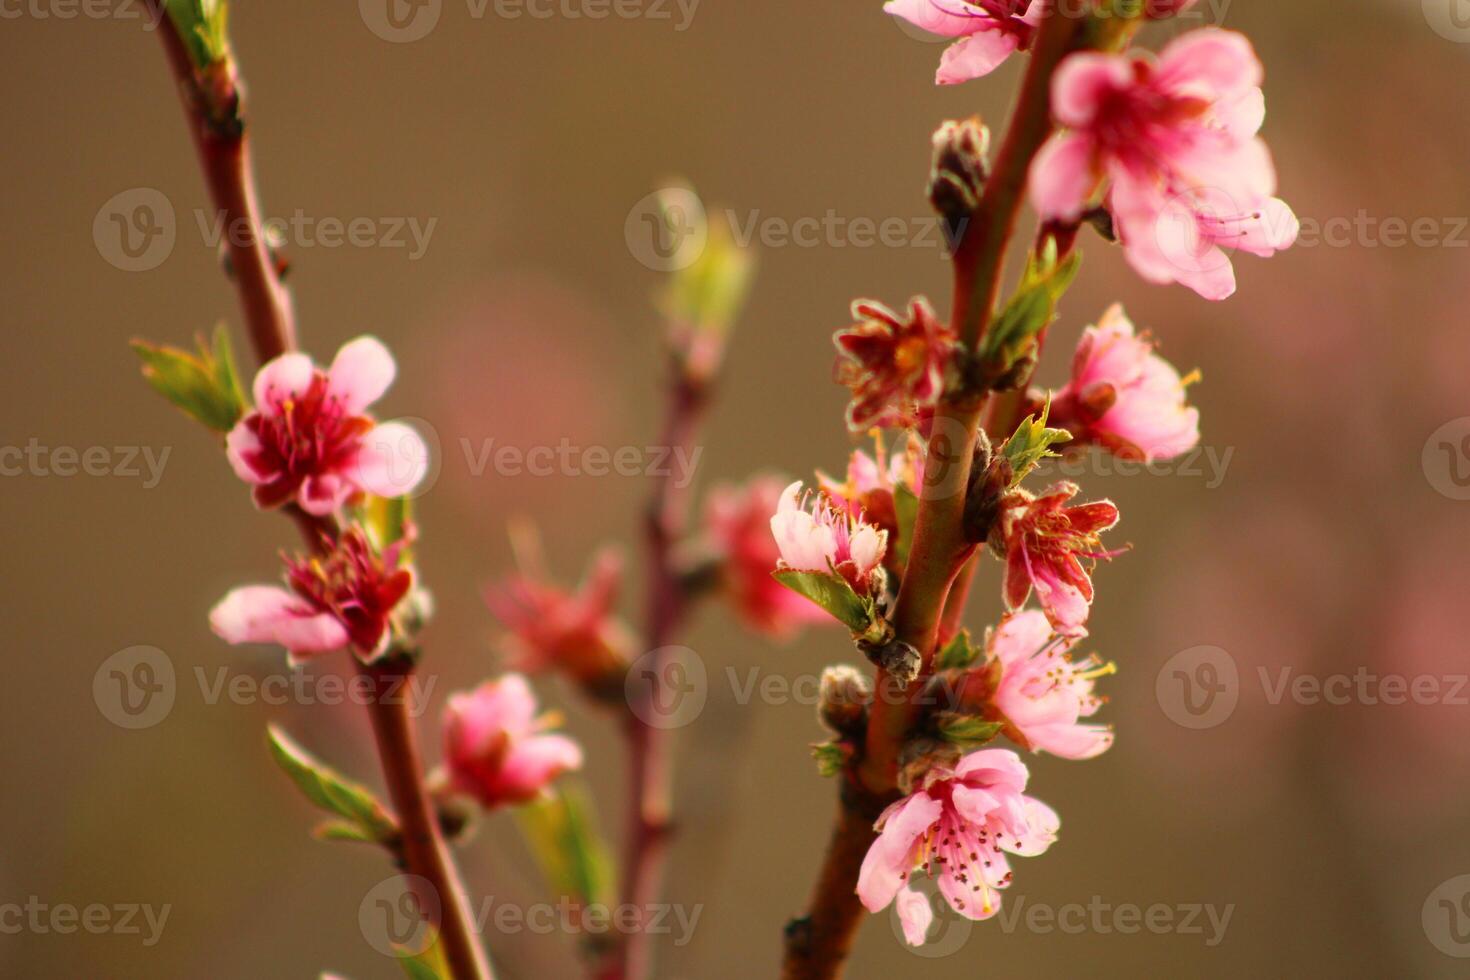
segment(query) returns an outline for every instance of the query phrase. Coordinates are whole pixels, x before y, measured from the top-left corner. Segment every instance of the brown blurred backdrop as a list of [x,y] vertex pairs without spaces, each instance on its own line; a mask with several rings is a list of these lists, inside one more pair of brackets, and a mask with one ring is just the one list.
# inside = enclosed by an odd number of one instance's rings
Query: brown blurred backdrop
[[[1122,671],[1106,683],[1118,746],[1088,765],[1035,759],[1032,788],[1064,816],[1062,839],[1045,857],[1018,862],[1014,922],[954,926],[937,957],[904,951],[886,914],[866,924],[852,976],[1464,976],[1470,947],[1470,840],[1470,695],[1464,631],[1470,422],[1465,419],[1470,29],[1454,0],[1224,4],[1223,24],[1252,36],[1267,66],[1268,130],[1287,197],[1308,224],[1302,245],[1273,261],[1239,260],[1240,295],[1219,306],[1135,280],[1118,255],[1094,241],[1055,335],[1051,380],[1079,330],[1117,298],[1182,367],[1200,366],[1206,454],[1156,475],[1084,474],[1087,492],[1118,500],[1134,551],[1101,571],[1091,642]],[[266,213],[283,217],[435,221],[425,249],[288,243],[304,345],[324,359],[356,333],[376,332],[399,354],[400,380],[383,408],[425,421],[443,450],[437,483],[421,501],[422,567],[440,609],[429,636],[427,747],[444,694],[495,669],[480,585],[509,566],[505,520],[522,513],[540,521],[556,569],[571,578],[600,539],[631,544],[642,479],[476,475],[464,444],[647,446],[657,427],[658,326],[648,298],[659,281],[624,239],[629,209],[674,172],[742,220],[923,218],[929,132],[945,117],[1005,114],[1019,67],[953,90],[930,84],[941,47],[905,34],[872,3],[657,5],[636,19],[509,16],[446,0],[431,32],[403,43],[373,33],[373,5],[238,2],[231,24],[248,85]],[[308,839],[314,816],[268,759],[262,729],[274,719],[344,769],[375,782],[377,768],[360,710],[210,698],[216,679],[281,675],[279,654],[228,649],[207,631],[207,609],[231,585],[274,578],[290,528],[256,512],[211,441],[140,382],[128,338],[178,342],[236,309],[194,215],[208,205],[156,40],[121,0],[92,17],[61,0],[0,4],[5,233],[0,236],[0,446],[106,450],[109,476],[66,476],[30,463],[1,479],[7,676],[0,715],[0,906],[169,906],[162,933],[62,934],[0,920],[0,974],[18,977],[396,977],[358,928],[359,902],[388,872],[379,854]],[[816,775],[805,746],[819,737],[809,704],[742,702],[725,671],[797,678],[852,653],[829,631],[777,649],[711,607],[688,638],[712,676],[708,707],[680,734],[679,837],[667,895],[700,916],[689,943],[663,943],[660,977],[773,976],[782,923],[805,902],[835,790]],[[861,247],[839,233],[812,247],[767,247],[699,465],[700,485],[769,468],[792,474],[840,466],[847,448],[828,339],[854,296],[947,298],[947,268],[934,246]],[[109,656],[139,644],[163,650],[175,674],[172,709],[136,731],[112,723],[93,690]],[[94,223],[116,195],[141,187],[162,194],[174,214],[174,247],[147,271],[130,271]],[[463,855],[476,894],[514,904],[543,897],[512,820],[495,817]],[[622,758],[611,726],[556,683],[540,685],[589,745],[591,784],[617,831]],[[1235,708],[1199,730],[1179,724],[1182,684],[1205,646],[1222,648]],[[571,976],[572,947],[557,936],[491,935],[503,977]],[[1038,906],[1076,923],[1074,908],[1164,908],[1174,925],[1125,933],[1110,912],[1067,930],[1023,915]],[[1282,677],[1321,681],[1362,671],[1339,705],[1276,692]],[[1388,675],[1435,680],[1433,704],[1369,704]],[[996,613],[998,565],[988,561],[971,625]],[[1416,244],[1394,223],[1428,219]],[[1205,907],[1231,918],[1214,938]]]

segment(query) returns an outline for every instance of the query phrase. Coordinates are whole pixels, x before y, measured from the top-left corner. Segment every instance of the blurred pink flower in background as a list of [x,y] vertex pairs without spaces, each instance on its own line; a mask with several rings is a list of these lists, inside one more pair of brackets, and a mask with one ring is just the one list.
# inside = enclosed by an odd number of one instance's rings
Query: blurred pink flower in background
[[609,319],[603,308],[557,278],[537,272],[522,271],[488,278],[449,301],[444,311],[433,315],[413,356],[433,359],[424,372],[434,377],[421,396],[443,439],[444,466],[438,484],[456,499],[460,519],[499,532],[509,512],[563,508],[569,534],[601,527],[605,515],[619,509],[620,499],[615,493],[588,493],[592,482],[634,494],[643,490],[639,479],[611,480],[588,476],[584,451],[590,447],[645,446],[644,433],[624,433],[626,394],[618,375],[628,351],[627,332]]
[[385,393],[395,377],[396,365],[389,351],[375,338],[363,336],[342,346],[328,371],[322,372],[305,353],[285,353],[262,366],[253,383],[255,410],[245,415],[226,437],[227,456],[237,475],[253,486],[257,507],[274,507],[294,499],[308,514],[328,515],[365,492],[394,498],[413,492],[427,471],[428,453],[421,436],[402,423],[377,423],[365,410]]
[[1265,257],[1292,245],[1300,228],[1294,214],[1276,195],[1275,166],[1259,133],[1265,113],[1261,65],[1249,41],[1239,33],[1209,28],[1186,33],[1169,44],[1155,60],[1151,55],[1078,53],[1069,57],[1058,70],[1053,86],[1054,115],[1066,131],[1050,138],[1032,168],[1032,200],[1043,217],[1077,221],[1098,183],[1110,178],[1109,206],[1129,263],[1151,283],[1180,282],[1208,299],[1221,300],[1233,294],[1236,280],[1226,249],[1240,249]]
[[1070,382],[1053,396],[1050,424],[1069,429],[1077,443],[1096,443],[1122,457],[1150,461],[1175,457],[1196,446],[1199,440],[1199,410],[1186,405],[1186,383],[1175,368],[1154,352],[1151,338],[1137,336],[1133,325],[1119,304],[1108,309],[1097,325],[1086,329],[1075,352]]
[[553,716],[536,717],[537,702],[528,682],[520,674],[508,674],[496,680],[488,681],[471,691],[450,695],[444,717],[444,754],[451,788],[476,799],[485,809],[535,800],[560,774],[580,768],[584,759],[580,746],[568,736],[544,733],[556,723]]
[[628,662],[635,642],[630,630],[615,612],[623,571],[623,561],[616,549],[606,547],[595,556],[585,578],[575,592],[560,588],[536,570],[519,572],[486,589],[485,602],[507,631],[501,642],[513,668],[533,672],[559,670],[578,681],[596,687],[615,677],[620,689],[622,667]]
[[1012,876],[1006,852],[1026,857],[1041,854],[1055,841],[1060,821],[1051,807],[1023,794],[1030,775],[1023,761],[1011,750],[983,749],[963,756],[953,770],[931,769],[918,790],[887,808],[875,825],[880,834],[870,848],[861,867],[857,889],[861,902],[871,912],[881,911],[896,899],[905,936],[910,945],[922,945],[933,915],[928,903],[912,901],[910,876],[916,870],[937,878],[940,892],[955,911],[971,919],[987,919],[999,911],[1000,897],[995,891],[1009,886]]
[[704,538],[712,559],[718,562],[720,587],[744,622],[754,630],[784,639],[808,623],[832,623],[832,619],[815,603],[779,584],[770,573],[780,559],[780,552],[771,532],[771,521],[776,512],[786,481],[776,476],[757,476],[741,486],[725,484],[712,488],[706,499],[703,521]]

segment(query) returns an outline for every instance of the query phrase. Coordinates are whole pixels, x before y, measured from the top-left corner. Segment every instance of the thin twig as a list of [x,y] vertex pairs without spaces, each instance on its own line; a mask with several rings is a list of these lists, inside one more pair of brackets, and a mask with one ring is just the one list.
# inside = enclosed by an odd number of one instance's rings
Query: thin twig
[[[212,68],[207,78],[196,69],[188,51],[169,18],[167,28],[159,31],[180,95],[209,192],[228,233],[229,264],[256,358],[262,363],[296,347],[295,322],[290,299],[267,242],[260,236],[263,226],[244,123],[242,90],[230,58]],[[454,980],[494,980],[486,955],[474,934],[465,893],[444,840],[424,780],[408,696],[413,665],[404,662],[364,665],[354,659],[359,671],[370,680],[374,694],[368,709],[383,770],[402,832],[401,847],[406,871],[427,883],[422,909],[439,908],[438,935]],[[290,508],[289,513],[297,523],[307,546],[318,553],[336,537],[332,524]],[[151,14],[162,24],[166,16],[159,0],[148,0]]]

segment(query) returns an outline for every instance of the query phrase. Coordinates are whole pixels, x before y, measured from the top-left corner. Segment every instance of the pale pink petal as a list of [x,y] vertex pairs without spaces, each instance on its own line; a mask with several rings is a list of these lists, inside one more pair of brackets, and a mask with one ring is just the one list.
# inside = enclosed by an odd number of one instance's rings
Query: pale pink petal
[[338,352],[328,373],[328,393],[339,400],[349,415],[358,415],[382,396],[391,385],[396,373],[396,364],[390,352],[378,339],[370,336],[362,336],[346,343]]
[[483,746],[487,740],[501,733],[517,738],[530,731],[533,726],[537,706],[535,696],[526,678],[519,673],[507,673],[497,680],[487,681],[472,691],[450,695],[447,711],[457,726],[457,734],[463,741],[460,746],[473,751]]
[[322,517],[332,514],[345,504],[355,491],[353,485],[333,473],[310,476],[303,480],[297,495],[297,502],[301,508],[309,514]]
[[397,422],[388,422],[376,426],[364,436],[359,451],[347,469],[347,475],[357,486],[379,497],[395,498],[412,494],[428,472],[430,461],[428,448],[424,440],[411,426]]
[[[1000,906],[1000,895],[977,877],[979,872],[989,870],[982,867],[966,873],[966,881],[960,881],[955,872],[947,867],[941,870],[938,879],[939,890],[949,905],[962,916],[975,921],[988,919],[995,915]],[[995,858],[986,858],[993,863]]]
[[981,31],[954,43],[943,53],[935,81],[942,85],[958,84],[989,74],[1016,51],[1019,43],[1015,35],[1008,31],[996,29]]
[[297,657],[340,649],[348,643],[348,632],[333,616],[317,611],[302,599],[285,589],[274,586],[249,586],[231,590],[210,613],[211,629],[230,644],[271,643],[282,645]]
[[1168,44],[1159,55],[1158,72],[1161,82],[1183,93],[1208,98],[1216,98],[1260,86],[1263,76],[1263,68],[1249,40],[1241,33],[1215,28],[1205,28],[1183,34]]
[[1108,750],[1113,744],[1114,736],[1110,726],[1071,723],[1025,729],[1027,736],[1037,750],[1044,751],[1056,756],[1073,760],[1083,760],[1093,758]]
[[246,423],[253,417],[253,413],[238,421],[226,436],[226,446],[227,458],[236,475],[245,482],[256,485],[270,482],[278,474],[257,471],[247,459],[260,451],[262,446],[254,432]]
[[950,0],[944,3],[933,0],[889,0],[883,7],[884,12],[902,19],[926,32],[937,36],[956,38],[970,35],[996,22],[982,13],[968,10],[962,0]]
[[919,791],[888,809],[880,820],[881,832],[870,847],[860,870],[856,893],[868,911],[879,912],[890,903],[903,885],[905,877],[914,865],[913,850],[915,843],[939,818],[944,809],[941,802]]
[[507,755],[500,775],[507,789],[515,796],[532,796],[562,773],[579,769],[583,762],[583,751],[574,740],[564,735],[550,734],[533,736],[513,743]]
[[1030,657],[1047,644],[1052,634],[1052,629],[1044,614],[1035,610],[1026,610],[1006,617],[997,628],[991,638],[991,652],[1008,668]]
[[1025,764],[1014,751],[1007,749],[981,749],[965,755],[956,766],[955,775],[969,784],[993,784],[1018,791],[1024,788],[1029,778],[1029,772]]
[[886,550],[887,531],[880,531],[866,524],[859,527],[854,534],[850,543],[850,554],[861,576],[865,576],[872,572],[881,561]]
[[278,356],[261,367],[253,381],[253,397],[258,410],[270,415],[280,415],[282,403],[286,400],[298,398],[307,391],[313,380],[315,369],[310,358],[302,353],[292,352]]
[[1065,59],[1057,71],[1052,84],[1052,113],[1062,126],[1077,128],[1088,126],[1094,119],[1101,103],[1111,92],[1128,87],[1132,80],[1133,72],[1131,60],[1125,56],[1084,52],[1074,54]]
[[928,930],[932,924],[934,916],[931,904],[927,897],[911,888],[905,887],[898,892],[896,898],[896,906],[906,942],[912,946],[921,946],[926,942]]
[[1019,841],[1007,839],[1002,842],[1004,849],[1012,853],[1023,856],[1035,856],[1045,852],[1056,839],[1060,825],[1060,818],[1053,809],[1040,801],[1030,797],[1021,797],[1024,808],[1024,828],[1019,835]]
[[1034,161],[1031,172],[1031,204],[1042,218],[1066,221],[1077,221],[1100,177],[1092,170],[1093,144],[1090,136],[1080,133],[1054,135],[1043,147]]

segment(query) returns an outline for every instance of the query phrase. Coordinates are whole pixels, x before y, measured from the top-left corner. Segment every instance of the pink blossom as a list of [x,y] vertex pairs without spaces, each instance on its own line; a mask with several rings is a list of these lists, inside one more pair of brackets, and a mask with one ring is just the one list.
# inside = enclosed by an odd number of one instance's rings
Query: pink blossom
[[865,522],[862,517],[840,511],[823,495],[819,494],[812,498],[803,498],[801,481],[797,481],[788,486],[781,495],[776,514],[770,519],[770,527],[780,555],[780,567],[801,571],[811,571],[840,574],[860,595],[878,590],[880,579],[874,574],[879,569],[887,547],[887,533]]
[[605,549],[596,556],[586,577],[576,591],[570,592],[534,574],[517,574],[486,590],[485,599],[491,611],[509,631],[502,641],[514,668],[532,672],[560,669],[583,684],[599,686],[615,678],[620,692],[622,681],[621,668],[627,663],[635,640],[615,610],[624,565],[616,549]]
[[1053,84],[1053,111],[1065,131],[1047,142],[1032,167],[1031,190],[1034,206],[1044,217],[1075,222],[1102,179],[1112,180],[1108,203],[1128,261],[1143,278],[1156,283],[1180,282],[1212,301],[1226,298],[1235,291],[1235,277],[1227,250],[1238,248],[1265,258],[1292,245],[1300,225],[1288,206],[1275,196],[1277,179],[1273,161],[1259,133],[1265,114],[1261,65],[1248,40],[1238,33],[1210,28],[1187,33],[1169,44],[1155,61],[1145,54],[1074,53],[1060,66]]
[[255,409],[242,418],[226,437],[227,456],[237,475],[252,486],[256,505],[267,509],[293,500],[310,515],[325,516],[366,493],[395,498],[412,492],[426,474],[428,454],[421,436],[402,423],[377,423],[365,410],[389,388],[397,371],[394,359],[380,341],[364,335],[342,346],[328,371],[319,370],[305,353],[285,353],[262,366],[253,383]]
[[1050,423],[1070,430],[1078,443],[1098,443],[1121,457],[1149,461],[1174,457],[1196,446],[1199,440],[1199,411],[1186,403],[1186,382],[1170,364],[1156,354],[1148,336],[1136,336],[1133,325],[1119,305],[1112,306],[1097,325],[1086,329],[1074,355],[1071,381],[1053,397]]
[[1102,664],[1094,655],[1074,664],[1067,654],[1080,638],[1055,636],[1044,614],[1033,609],[1007,616],[990,636],[987,653],[990,663],[998,663],[1002,670],[991,701],[1007,726],[1007,734],[1035,751],[1044,751],[1069,759],[1090,759],[1109,749],[1114,736],[1109,726],[1083,723],[1079,719],[1093,716],[1103,702],[1093,691],[1096,677],[1112,672],[1112,666]]
[[1034,588],[1047,619],[1060,634],[1082,636],[1094,593],[1089,571],[1082,561],[1112,557],[1101,549],[1099,533],[1116,525],[1120,516],[1115,505],[1107,500],[1069,507],[1065,504],[1080,491],[1071,482],[1060,482],[1035,499],[1024,491],[1016,491],[1004,500],[1000,531],[1006,560],[1003,593],[1010,610],[1020,609]]
[[230,644],[271,643],[286,647],[291,663],[350,645],[364,662],[384,654],[391,639],[391,620],[414,584],[411,568],[399,566],[405,542],[399,542],[378,556],[359,527],[345,531],[326,557],[287,559],[287,580],[291,589],[264,585],[234,588],[210,612],[212,630]]
[[989,74],[1015,52],[1030,46],[1045,0],[890,0],[884,6],[884,11],[908,22],[930,34],[957,39],[943,54],[936,76],[937,85],[957,84]]
[[937,880],[939,891],[956,912],[976,921],[994,916],[1000,905],[998,890],[1008,886],[1013,878],[1006,853],[1029,857],[1044,852],[1056,838],[1060,820],[1052,809],[1023,793],[1030,775],[1023,761],[1011,750],[982,749],[963,756],[953,770],[933,769],[924,778],[922,788],[887,808],[875,825],[880,834],[869,849],[860,871],[856,893],[868,911],[879,912],[895,901],[908,943],[922,945],[932,914],[927,902],[915,901],[911,875],[916,869]]
[[444,715],[444,750],[451,788],[478,800],[485,808],[528,802],[538,797],[558,775],[581,768],[584,756],[578,744],[568,736],[542,733],[554,724],[553,716],[536,717],[537,701],[525,677],[512,673],[468,691],[450,695]]
[[813,602],[781,585],[770,575],[781,555],[771,534],[771,520],[776,513],[784,482],[776,477],[760,476],[739,487],[725,485],[713,489],[708,496],[703,520],[705,535],[719,563],[721,586],[744,621],[753,629],[783,639],[807,623],[832,623],[831,618]]
[[847,411],[848,427],[858,433],[876,425],[892,427],[913,424],[918,408],[935,405],[943,391],[944,370],[955,349],[955,337],[949,326],[938,319],[924,298],[912,299],[907,318],[872,300],[853,303],[852,315],[860,320],[856,326],[837,332],[834,339],[839,355],[835,371],[836,381],[850,389],[853,396]]

